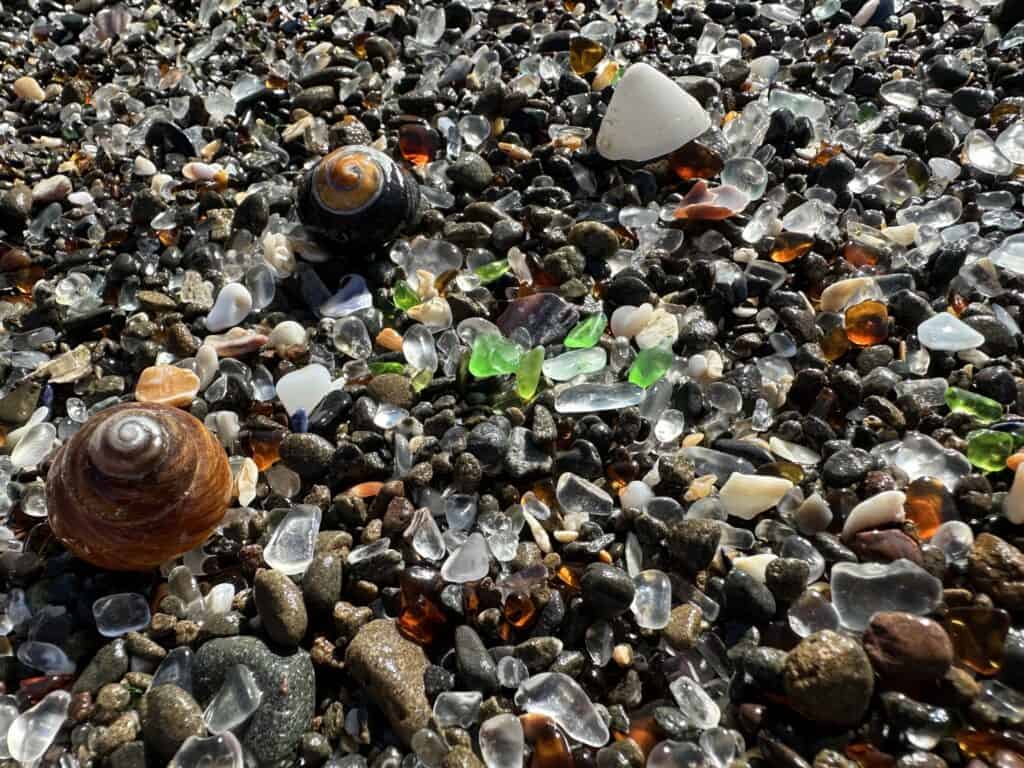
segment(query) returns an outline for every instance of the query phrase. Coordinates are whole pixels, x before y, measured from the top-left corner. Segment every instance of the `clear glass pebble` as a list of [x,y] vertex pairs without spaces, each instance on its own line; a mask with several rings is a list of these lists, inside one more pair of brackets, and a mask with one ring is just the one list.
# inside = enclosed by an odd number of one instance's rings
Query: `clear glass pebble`
[[468,729],[477,723],[479,718],[482,695],[479,691],[446,691],[438,694],[434,702],[433,711],[434,716],[442,727],[458,726]]
[[763,165],[755,159],[747,157],[730,158],[725,164],[721,172],[721,179],[723,184],[734,186],[742,192],[751,200],[759,200],[764,194],[768,181],[768,174]]
[[833,566],[831,580],[832,601],[843,626],[854,631],[864,631],[872,615],[879,611],[900,611],[921,615],[931,613],[940,602],[942,594],[942,583],[919,566],[906,559],[901,559],[888,563],[839,563]]
[[93,604],[92,609],[98,632],[105,637],[116,637],[146,628],[149,624],[151,617],[149,605],[145,597],[138,593],[119,593],[97,599]]
[[695,727],[703,729],[717,726],[721,716],[720,708],[697,682],[687,676],[681,676],[670,682],[669,689],[676,703],[686,720]]
[[569,737],[587,746],[598,747],[604,746],[610,738],[608,727],[598,713],[593,703],[578,683],[566,674],[554,672],[534,675],[521,684],[514,697],[516,706],[526,712],[542,714],[552,718],[566,733]]
[[947,312],[940,312],[920,324],[917,329],[917,335],[921,344],[928,349],[953,352],[957,352],[976,348],[982,345],[985,340],[983,335],[969,326],[958,318]]
[[56,427],[47,421],[35,425],[26,432],[17,443],[10,455],[11,464],[16,469],[23,469],[38,466],[47,458],[54,447],[57,435]]
[[32,640],[27,640],[19,645],[17,651],[17,659],[26,666],[39,671],[46,675],[73,674],[76,669],[76,665],[60,647],[51,643]]
[[602,370],[607,365],[607,353],[603,348],[596,347],[588,349],[571,350],[555,357],[543,361],[542,372],[550,379],[558,382],[567,381],[579,375],[595,373]]
[[479,580],[488,574],[490,563],[490,556],[486,540],[481,533],[477,532],[471,534],[464,544],[451,554],[442,566],[441,575],[445,581],[456,583],[465,583]]
[[192,689],[192,673],[193,653],[191,649],[186,647],[179,647],[171,650],[160,663],[153,676],[150,687],[156,687],[163,684],[173,684],[190,693]]
[[787,614],[787,620],[790,627],[797,636],[802,637],[824,630],[835,630],[839,628],[839,615],[831,603],[815,590],[807,590],[790,605]]
[[316,539],[321,520],[321,510],[314,505],[300,504],[289,510],[273,532],[263,554],[267,565],[288,575],[296,575],[304,573],[312,561]]
[[652,569],[643,571],[633,578],[635,589],[634,597],[631,608],[638,626],[645,629],[662,629],[668,625],[671,610],[672,598],[671,582],[666,574],[659,570]]
[[962,521],[953,520],[945,522],[939,526],[929,541],[933,546],[938,547],[943,553],[948,564],[962,568],[967,566],[970,553],[974,543],[974,535],[970,526]]
[[[486,768],[522,768],[524,751],[524,734],[519,718],[511,714],[499,714],[483,722],[480,727],[479,734],[480,753]],[[506,657],[503,661],[513,657]]]
[[177,751],[171,761],[168,768],[244,768],[245,762],[242,747],[237,738],[231,732],[225,732],[218,735],[206,737],[190,736]]
[[707,758],[702,749],[692,742],[671,740],[664,740],[655,745],[648,756],[645,768],[700,768],[707,765]]
[[66,718],[72,695],[66,691],[58,690],[49,693],[37,704],[17,717],[7,731],[7,746],[11,757],[26,766],[34,765],[42,756],[53,742]]
[[203,721],[211,734],[220,734],[244,724],[259,707],[263,696],[263,692],[249,667],[241,664],[235,664],[226,671],[222,685],[203,713]]

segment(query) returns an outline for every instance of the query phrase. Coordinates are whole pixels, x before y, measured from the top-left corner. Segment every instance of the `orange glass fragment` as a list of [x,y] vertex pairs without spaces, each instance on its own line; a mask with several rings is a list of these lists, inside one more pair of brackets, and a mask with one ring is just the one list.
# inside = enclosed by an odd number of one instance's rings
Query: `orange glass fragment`
[[888,314],[886,305],[881,302],[873,300],[867,300],[848,308],[845,315],[845,328],[848,339],[854,344],[860,346],[872,346],[882,342],[888,337]]
[[782,232],[775,237],[770,254],[771,260],[777,263],[789,263],[803,256],[810,251],[814,243],[813,238],[797,233]]
[[978,674],[984,676],[992,676],[997,674],[1001,668],[1002,657],[1006,638],[1010,625],[1010,616],[1006,611],[987,607],[950,608],[943,620],[943,625],[951,639],[959,662]]

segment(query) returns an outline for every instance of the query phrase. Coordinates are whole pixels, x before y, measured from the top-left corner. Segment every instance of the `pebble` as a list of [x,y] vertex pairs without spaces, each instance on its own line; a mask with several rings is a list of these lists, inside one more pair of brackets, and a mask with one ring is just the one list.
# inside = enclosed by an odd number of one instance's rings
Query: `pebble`
[[[142,731],[148,744],[161,756],[173,755],[189,736],[201,736],[204,730],[203,723],[203,714],[195,700],[185,691],[175,685],[162,685],[146,692],[139,705],[139,712]],[[126,737],[110,743],[109,751],[134,738],[134,732],[129,732]]]
[[1024,553],[1004,540],[990,533],[983,533],[976,537],[970,551],[968,569],[969,577],[975,586],[991,596],[996,605],[1011,610],[1018,610],[1024,606]]
[[873,615],[864,634],[864,649],[880,677],[891,684],[903,684],[940,679],[952,664],[954,659],[952,643],[942,626],[930,619],[906,613],[882,611]]
[[613,618],[629,610],[635,596],[635,587],[633,581],[626,572],[619,568],[601,563],[593,563],[587,567],[581,578],[584,600],[587,606],[595,615],[606,618]]
[[431,715],[431,709],[424,692],[423,674],[429,664],[422,648],[401,636],[393,620],[377,619],[361,627],[346,649],[345,664],[351,675],[363,685],[368,693],[385,714],[395,732],[404,743],[408,744],[414,733],[425,726]]
[[291,761],[300,738],[314,715],[315,680],[313,666],[308,653],[300,649],[286,656],[273,653],[258,638],[248,636],[213,639],[203,643],[196,653],[192,669],[195,697],[200,704],[206,705],[220,689],[228,670],[239,663],[248,666],[263,693],[260,706],[245,725],[239,728],[236,735],[243,746],[262,764]]
[[12,88],[14,93],[17,97],[29,102],[41,102],[45,100],[45,92],[36,79],[29,76],[23,76],[14,81]]
[[272,642],[284,647],[293,647],[299,644],[305,634],[308,624],[308,618],[302,592],[287,575],[275,570],[267,569],[256,572],[253,589],[253,596],[263,627]]
[[867,654],[855,639],[828,630],[805,637],[786,657],[783,673],[785,690],[790,705],[802,716],[814,722],[849,726],[858,723],[868,709],[874,689],[874,674]]

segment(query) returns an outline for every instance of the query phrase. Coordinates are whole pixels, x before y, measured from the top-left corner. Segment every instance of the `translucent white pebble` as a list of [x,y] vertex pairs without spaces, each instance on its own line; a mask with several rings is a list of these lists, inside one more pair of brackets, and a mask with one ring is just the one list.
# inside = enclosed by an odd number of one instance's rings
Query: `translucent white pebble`
[[542,366],[543,375],[556,382],[567,381],[579,375],[594,373],[602,370],[607,365],[607,352],[601,347],[594,348],[570,350],[555,357],[544,360]]
[[442,567],[441,574],[445,581],[456,583],[465,583],[479,580],[488,574],[490,563],[490,557],[486,541],[481,533],[477,532],[471,534],[464,544],[449,556]]
[[20,714],[16,698],[10,695],[0,696],[0,759],[5,759],[11,757],[7,744],[7,735],[11,726]]
[[203,719],[209,731],[214,734],[218,734],[229,731],[245,722],[258,708],[262,700],[263,692],[251,670],[246,665],[236,664],[226,671],[222,685],[204,712]]
[[515,704],[525,712],[542,714],[552,718],[566,733],[569,737],[587,746],[600,747],[608,742],[610,735],[608,727],[598,713],[593,703],[579,684],[566,674],[554,672],[534,675],[521,684],[514,697]]
[[309,414],[332,387],[332,383],[329,371],[322,365],[315,363],[284,375],[277,383],[276,388],[278,396],[289,415],[293,415],[298,409],[303,409]]
[[658,308],[652,314],[649,320],[635,336],[635,341],[639,349],[647,349],[656,347],[663,344],[673,344],[678,337],[679,333],[679,324],[676,315],[670,314],[665,309]]
[[321,511],[316,505],[298,504],[289,511],[274,530],[264,551],[264,559],[269,566],[288,575],[297,575],[305,572],[313,558],[315,543],[321,520]]
[[225,732],[218,735],[207,737],[190,736],[177,751],[167,768],[243,768],[244,764],[243,750],[237,738],[231,732]]
[[442,727],[458,726],[469,728],[476,724],[479,719],[480,707],[482,699],[482,693],[478,691],[447,691],[438,694],[433,707],[434,716]]
[[235,482],[237,490],[237,497],[238,501],[241,506],[247,506],[255,499],[259,472],[258,467],[254,461],[249,457],[245,457],[235,476]]
[[902,523],[905,519],[904,501],[906,497],[902,491],[891,490],[882,492],[870,497],[856,505],[851,511],[844,524],[842,531],[842,537],[848,539],[861,531],[879,528],[896,523]]
[[668,625],[671,610],[672,596],[671,583],[668,576],[660,570],[652,569],[640,572],[633,579],[635,590],[631,609],[636,619],[637,625],[645,629],[662,629]]
[[19,645],[17,651],[17,658],[24,665],[40,671],[47,675],[54,674],[70,674],[75,671],[76,665],[60,647],[51,643],[33,640],[28,640]]
[[207,316],[206,323],[208,330],[212,332],[219,332],[235,326],[242,322],[252,309],[252,297],[248,289],[241,283],[228,283],[222,288],[218,295],[213,307]]
[[651,319],[654,313],[652,305],[645,303],[638,306],[623,305],[613,311],[610,321],[610,326],[612,334],[617,337],[631,338],[641,331]]
[[973,531],[969,525],[961,521],[948,521],[939,526],[929,543],[939,548],[943,553],[948,564],[962,567],[967,565],[969,556],[974,543]]
[[438,363],[438,357],[435,342],[433,336],[427,327],[421,324],[417,324],[410,327],[403,336],[402,343],[402,352],[409,365],[418,370],[427,370],[432,371],[436,370]]
[[921,344],[928,349],[955,352],[976,348],[982,345],[985,340],[982,334],[948,312],[940,312],[920,324],[917,329],[918,338]]
[[479,742],[481,755],[487,768],[521,768],[524,750],[524,738],[523,729],[518,717],[511,714],[500,714],[488,719],[479,728]]
[[729,515],[749,520],[774,507],[793,486],[792,482],[783,478],[733,473],[720,491],[719,498]]
[[642,510],[648,501],[655,496],[654,492],[647,484],[642,481],[631,481],[622,491],[619,498],[622,509],[633,509]]
[[143,177],[149,177],[154,175],[158,171],[155,165],[152,161],[142,155],[136,156],[133,162],[133,173],[138,176]]
[[66,691],[58,690],[46,695],[39,703],[16,718],[7,732],[7,746],[11,757],[25,765],[32,765],[40,758],[54,740],[65,720],[72,695]]
[[56,428],[52,423],[44,422],[31,427],[20,440],[10,455],[10,461],[15,469],[21,469],[36,466],[43,462],[50,453],[54,446],[57,434]]
[[269,335],[267,345],[276,350],[279,354],[290,348],[297,347],[305,347],[307,342],[305,330],[299,322],[287,320],[277,324]]
[[721,715],[719,707],[696,681],[684,675],[677,678],[669,684],[669,689],[677,705],[687,721],[698,728],[710,728],[718,725]]
[[712,125],[709,116],[696,100],[665,75],[647,64],[639,63],[631,65],[617,84],[597,137],[596,146],[601,155],[610,160],[646,161],[670,153],[703,133]]
[[151,616],[148,602],[144,596],[138,593],[118,593],[97,599],[93,604],[93,614],[98,631],[105,637],[117,637],[132,631],[138,631],[148,626]]
[[629,382],[620,382],[611,384],[588,383],[570,387],[558,393],[555,399],[555,410],[560,413],[580,413],[615,410],[637,405],[643,401],[646,393],[643,388]]
[[729,768],[734,759],[745,751],[745,745],[743,737],[739,732],[726,728],[716,727],[707,730],[701,734],[699,741],[700,746],[711,760],[715,768]]

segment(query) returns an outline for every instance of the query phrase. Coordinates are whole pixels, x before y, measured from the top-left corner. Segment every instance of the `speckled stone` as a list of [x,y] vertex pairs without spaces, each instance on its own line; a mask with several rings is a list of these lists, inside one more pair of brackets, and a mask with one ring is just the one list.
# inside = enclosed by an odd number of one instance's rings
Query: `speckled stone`
[[255,577],[253,593],[255,603],[265,630],[272,641],[283,646],[295,646],[302,640],[308,625],[308,618],[302,592],[287,575],[272,569],[266,569],[258,572]]
[[171,757],[186,739],[194,735],[198,736],[203,734],[204,728],[201,709],[193,697],[183,689],[173,684],[164,684],[151,689],[142,697],[139,708],[142,728],[147,744],[151,747],[163,758]]
[[407,745],[415,732],[426,725],[431,715],[431,709],[424,690],[424,673],[429,663],[421,647],[403,637],[392,620],[378,619],[363,626],[346,648],[345,662],[349,673],[364,686],[364,690],[377,704],[385,714],[399,738]]
[[308,730],[314,713],[315,678],[313,666],[308,653],[301,649],[288,656],[274,654],[259,638],[247,636],[209,640],[196,653],[193,665],[193,684],[195,697],[205,707],[220,688],[228,670],[235,664],[245,664],[251,669],[263,691],[262,702],[247,724],[234,731],[245,748],[251,751],[261,764],[283,763],[291,766],[301,735]]
[[848,636],[825,630],[806,637],[787,656],[784,668],[784,685],[789,704],[800,714],[811,721],[850,726],[860,721],[869,706],[874,687],[874,673],[869,660],[860,643]]
[[86,692],[95,693],[106,684],[119,681],[129,670],[129,660],[124,640],[118,639],[109,643],[99,650],[75,682],[71,690],[72,694]]

